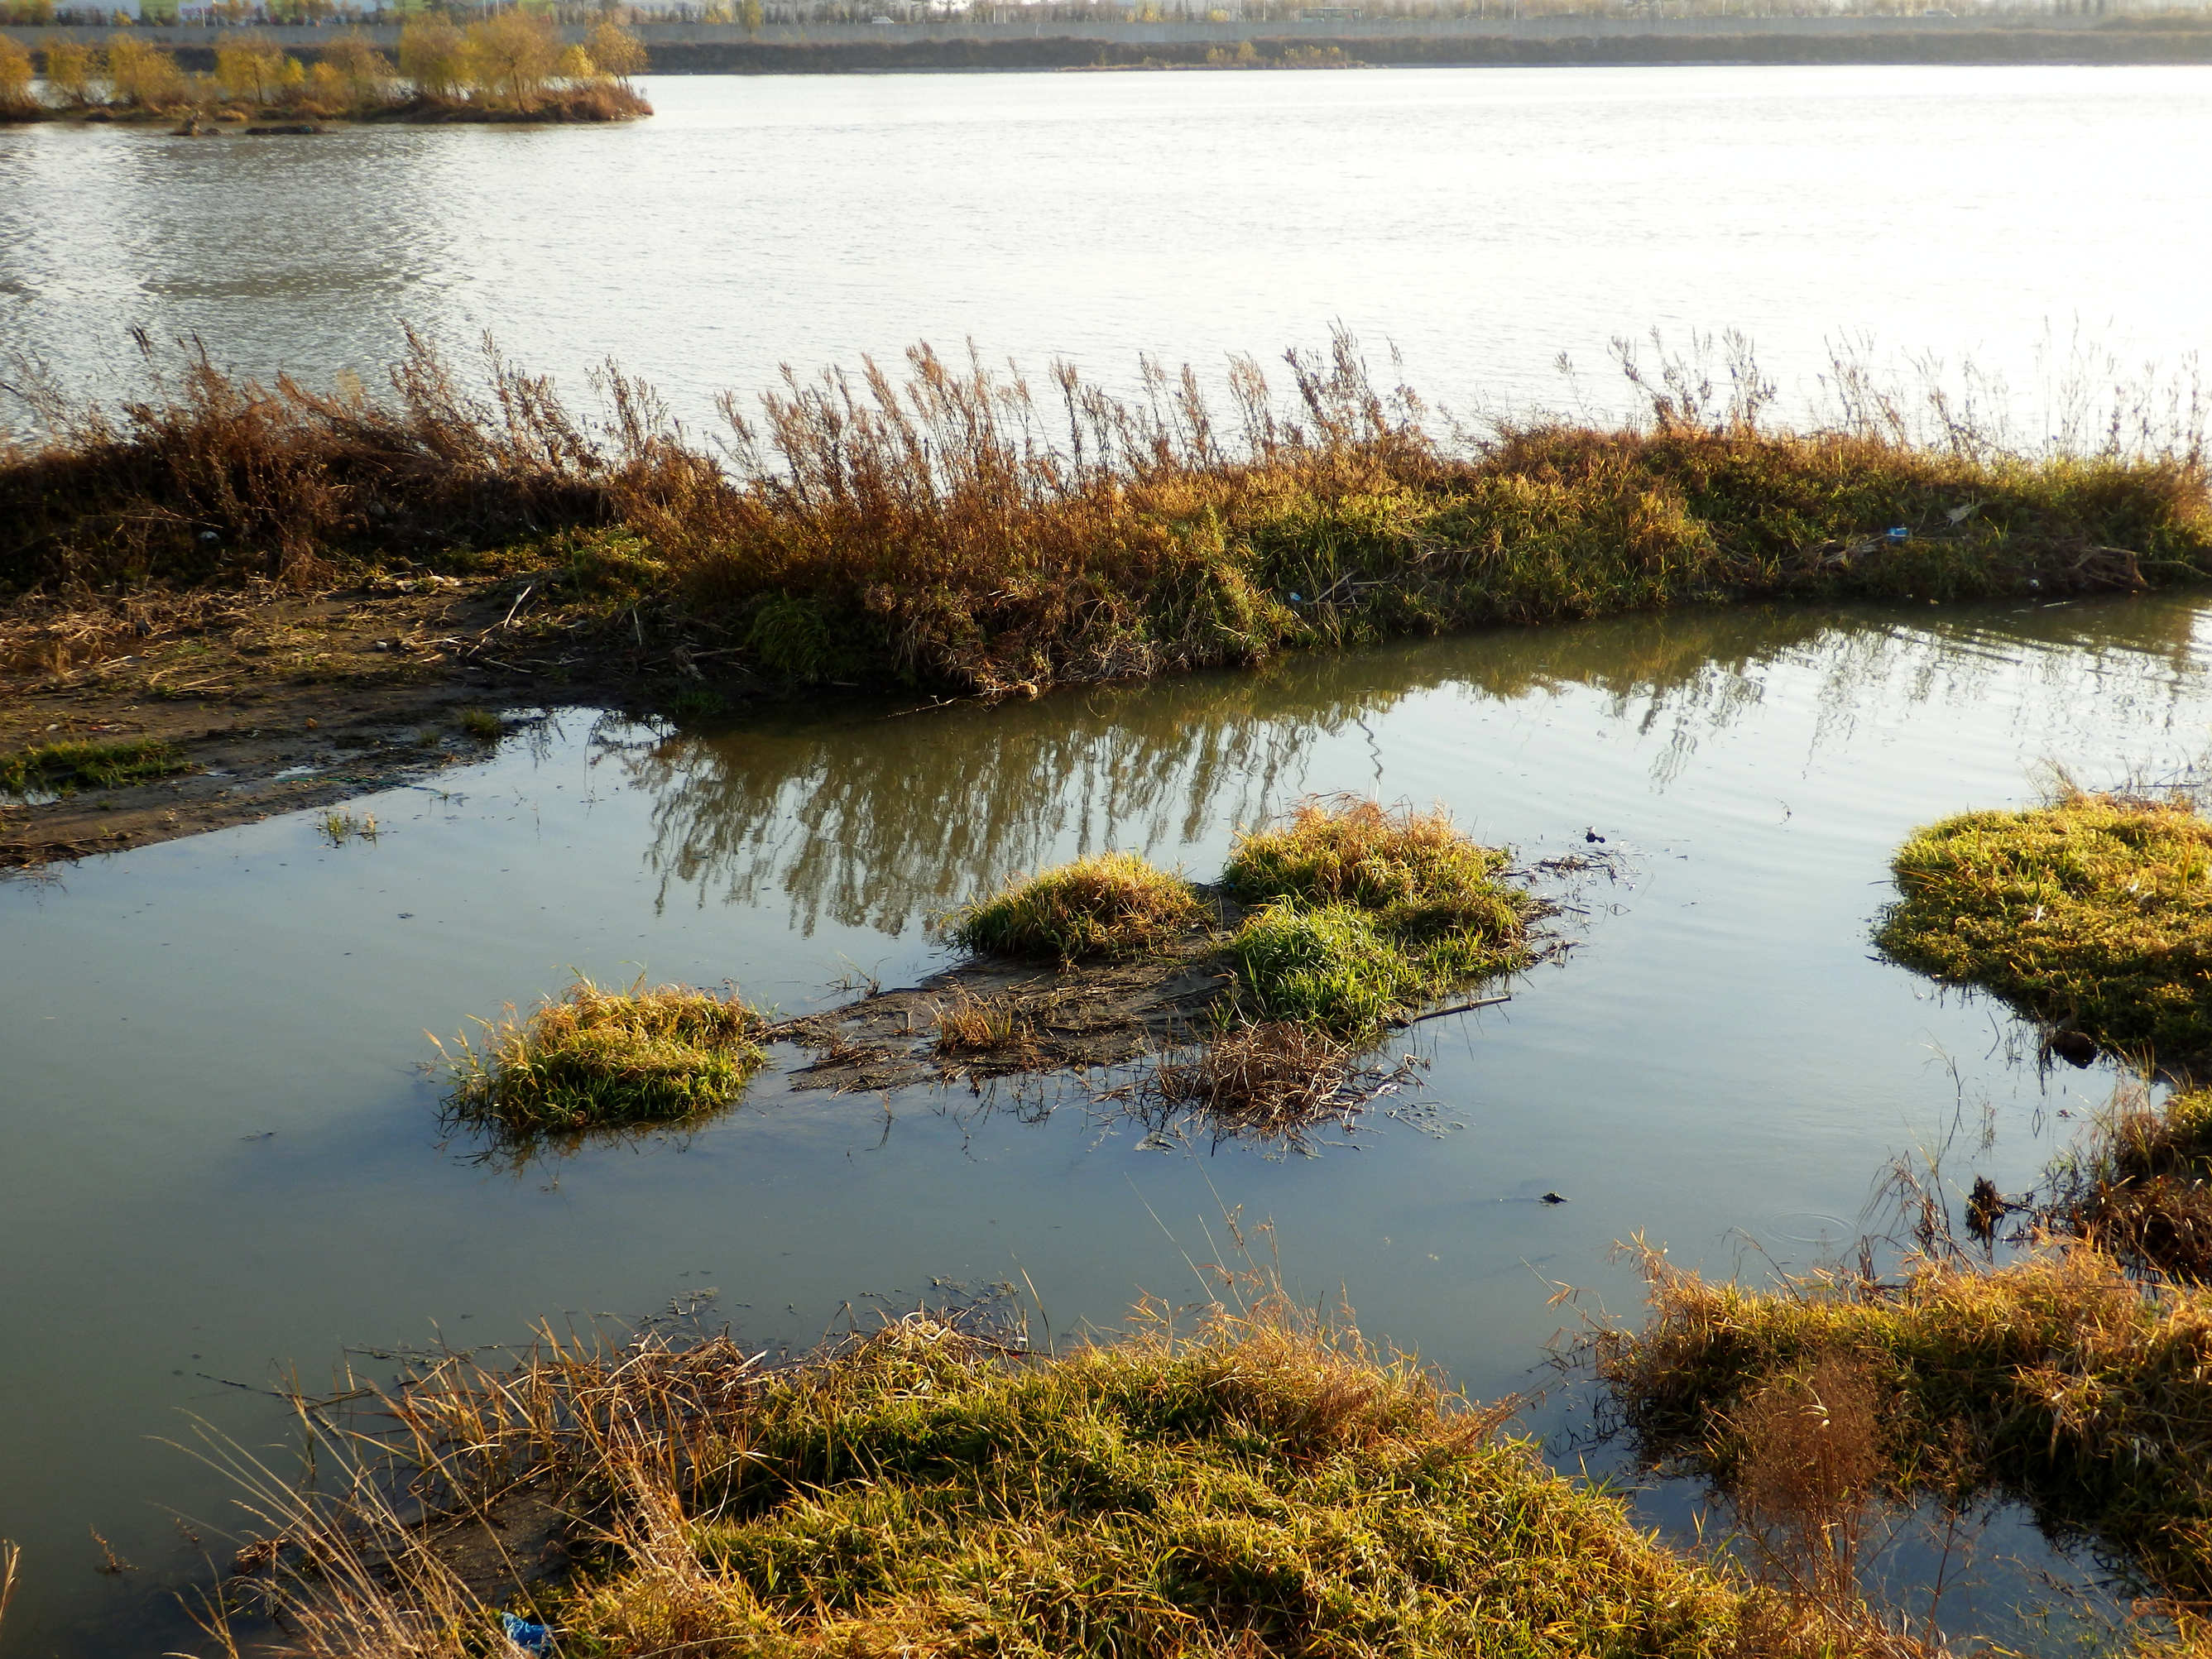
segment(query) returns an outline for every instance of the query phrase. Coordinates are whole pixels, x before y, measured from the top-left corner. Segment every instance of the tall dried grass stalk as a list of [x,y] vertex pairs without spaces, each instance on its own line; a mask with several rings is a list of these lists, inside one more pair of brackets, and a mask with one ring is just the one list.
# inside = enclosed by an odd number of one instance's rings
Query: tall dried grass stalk
[[720,451],[695,443],[647,387],[610,365],[598,378],[604,408],[589,418],[487,346],[471,391],[424,340],[413,337],[383,398],[226,376],[194,347],[174,372],[142,337],[154,390],[112,415],[66,398],[26,366],[12,377],[33,419],[0,460],[0,585],[19,592],[268,578],[308,584],[382,561],[471,565],[485,550],[565,529],[615,526],[648,552],[652,597],[720,629],[750,665],[781,680],[917,683],[991,695],[1255,659],[1291,646],[1336,647],[1486,622],[1522,623],[1747,597],[1945,596],[2137,588],[2212,574],[2212,513],[2198,426],[2160,445],[2116,424],[2094,448],[2032,454],[1999,450],[1953,409],[1936,442],[1909,441],[1903,414],[1855,382],[1838,425],[1810,432],[1772,431],[1747,366],[1726,396],[1683,367],[1631,370],[1650,413],[1618,428],[1543,419],[1447,434],[1409,388],[1380,389],[1355,342],[1340,332],[1324,355],[1290,353],[1281,393],[1251,359],[1231,364],[1224,402],[1210,399],[1195,373],[1146,362],[1134,394],[1119,398],[1059,363],[1047,382],[915,347],[900,374],[879,364],[809,378],[790,373],[750,410],[726,396]]

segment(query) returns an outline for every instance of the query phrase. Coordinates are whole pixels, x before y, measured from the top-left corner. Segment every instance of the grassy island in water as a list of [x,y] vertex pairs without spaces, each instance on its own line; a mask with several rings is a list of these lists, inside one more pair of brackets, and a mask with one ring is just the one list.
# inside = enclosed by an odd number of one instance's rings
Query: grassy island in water
[[355,31],[315,50],[309,63],[250,31],[223,38],[214,49],[211,71],[187,71],[172,52],[119,29],[100,46],[52,35],[41,43],[37,56],[9,35],[0,34],[0,123],[50,120],[176,122],[180,134],[302,127],[329,120],[422,122],[616,121],[652,113],[628,78],[645,67],[646,52],[635,36],[611,20],[599,22],[583,42],[566,44],[549,17],[520,9],[491,12],[465,27],[428,18],[404,25],[396,64]]

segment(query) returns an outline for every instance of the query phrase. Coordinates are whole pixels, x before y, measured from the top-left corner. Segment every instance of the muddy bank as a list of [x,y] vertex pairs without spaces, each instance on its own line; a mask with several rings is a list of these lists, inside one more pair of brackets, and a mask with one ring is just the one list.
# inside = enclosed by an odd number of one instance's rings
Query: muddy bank
[[[185,615],[60,606],[18,616],[1,639],[18,672],[0,678],[0,756],[58,743],[106,744],[149,738],[176,745],[186,769],[154,782],[25,799],[0,794],[0,869],[20,869],[138,846],[337,801],[420,778],[491,752],[481,715],[573,702],[623,707],[666,701],[687,683],[665,643],[654,661],[567,632],[532,609],[531,578],[423,578],[305,597],[257,593],[199,597]],[[87,661],[28,675],[40,658],[69,659],[70,641],[106,635]]]

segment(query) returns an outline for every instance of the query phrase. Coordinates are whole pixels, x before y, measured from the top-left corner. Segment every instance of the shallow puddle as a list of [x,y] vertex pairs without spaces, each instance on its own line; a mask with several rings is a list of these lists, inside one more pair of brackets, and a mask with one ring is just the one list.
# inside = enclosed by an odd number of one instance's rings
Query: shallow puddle
[[[2054,764],[2089,785],[2181,776],[2204,750],[2212,713],[2204,611],[2184,599],[2022,609],[1726,612],[1462,638],[1002,708],[813,709],[712,735],[671,735],[568,710],[510,739],[493,761],[354,804],[380,833],[334,846],[313,813],[134,852],[0,889],[1,1352],[0,1531],[27,1546],[9,1639],[27,1654],[154,1651],[183,1639],[162,1587],[198,1558],[162,1506],[223,1524],[223,1481],[153,1437],[187,1437],[194,1415],[252,1446],[283,1442],[272,1382],[410,1345],[512,1341],[535,1320],[644,1315],[705,1291],[752,1340],[799,1345],[880,1300],[908,1305],[945,1282],[1032,1285],[1054,1331],[1114,1322],[1139,1292],[1187,1301],[1231,1246],[1223,1213],[1274,1221],[1285,1274],[1308,1298],[1344,1287],[1368,1334],[1413,1346],[1484,1396],[1539,1382],[1559,1285],[1632,1316],[1638,1287],[1610,1245],[1637,1232],[1711,1270],[1807,1264],[1855,1239],[1885,1165],[1940,1152],[1948,1176],[2021,1188],[2111,1085],[2103,1070],[2043,1076],[2010,1020],[1873,959],[1868,937],[1893,845],[1933,816],[2029,799]],[[1111,845],[1211,877],[1233,829],[1313,790],[1449,805],[1464,825],[1534,860],[1602,844],[1620,866],[1572,895],[1579,947],[1497,1007],[1416,1028],[1427,1085],[1304,1158],[1163,1139],[1048,1094],[792,1092],[773,1071],[736,1112],[695,1133],[596,1144],[517,1168],[441,1136],[428,1038],[590,975],[723,981],[794,1013],[939,965],[926,919],[1012,873]],[[94,1527],[140,1571],[102,1577]],[[1532,1420],[1566,1430],[1574,1409],[1554,1398]]]

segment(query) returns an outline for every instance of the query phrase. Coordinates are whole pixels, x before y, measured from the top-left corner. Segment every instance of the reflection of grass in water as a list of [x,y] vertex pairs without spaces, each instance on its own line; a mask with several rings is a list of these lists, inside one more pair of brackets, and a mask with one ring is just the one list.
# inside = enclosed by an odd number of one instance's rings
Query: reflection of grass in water
[[673,985],[611,993],[580,978],[561,998],[547,1001],[526,1018],[485,1022],[477,1044],[461,1038],[455,1053],[437,1043],[452,1076],[447,1109],[455,1121],[516,1136],[556,1134],[580,1130],[682,1121],[718,1110],[736,1100],[767,1056],[758,1039],[767,1025],[762,1014],[737,999]]
[[1206,823],[1252,821],[1291,793],[1323,739],[1438,688],[1462,687],[1486,700],[1583,686],[1611,702],[1604,715],[1649,735],[1650,765],[1663,782],[1690,763],[1704,737],[1741,720],[1775,696],[1774,665],[1817,678],[1823,749],[1840,743],[1875,700],[1906,705],[1970,698],[2015,668],[1992,651],[1957,648],[1944,636],[1958,628],[2014,659],[2048,665],[2045,690],[2071,697],[2050,676],[2072,668],[2082,649],[2148,653],[2174,670],[2161,695],[2179,699],[2203,675],[2189,653],[2191,604],[2157,598],[2019,613],[1856,611],[1766,605],[1680,611],[1571,627],[1403,643],[1367,655],[1298,655],[1246,673],[1212,674],[990,708],[955,708],[925,715],[929,740],[916,742],[915,721],[821,720],[789,726],[756,720],[733,738],[659,738],[618,750],[622,766],[653,798],[652,867],[666,884],[692,884],[742,903],[787,895],[793,927],[808,932],[823,921],[897,932],[915,917],[1048,862],[1056,840],[1146,848],[1177,843]]
[[2086,1155],[2063,1159],[2055,1172],[2057,1190],[2045,1212],[2050,1220],[2142,1267],[2204,1283],[2212,1276],[2212,1088],[2177,1094],[2154,1110],[2135,1100],[2117,1101],[2095,1127]]
[[1880,1478],[1898,1497],[1935,1496],[1964,1506],[1990,1492],[2027,1504],[2042,1522],[2091,1536],[2156,1591],[2201,1604],[2212,1592],[2212,1388],[2202,1357],[2212,1349],[2212,1303],[2199,1289],[2145,1287],[2101,1252],[2079,1244],[2050,1247],[1998,1269],[1923,1258],[1893,1285],[1843,1270],[1791,1280],[1771,1292],[1709,1281],[1645,1253],[1652,1317],[1639,1334],[1613,1334],[1601,1348],[1602,1372],[1646,1455],[1732,1482],[1742,1471],[1748,1406],[1772,1389],[1812,1380],[1824,1366],[1849,1365],[1875,1389]]
[[0,792],[20,794],[39,792],[64,793],[81,788],[114,788],[149,781],[191,769],[180,750],[165,741],[146,738],[112,743],[64,743],[31,747],[0,757]]
[[2212,1051],[2212,828],[2188,805],[2068,792],[2049,805],[2023,811],[1973,811],[1920,830],[1895,855],[1894,870],[1902,896],[1882,917],[1876,941],[1894,959],[1944,981],[1982,986],[2039,1020],[2068,1023],[2102,1045],[2148,1048],[2171,1063]]

